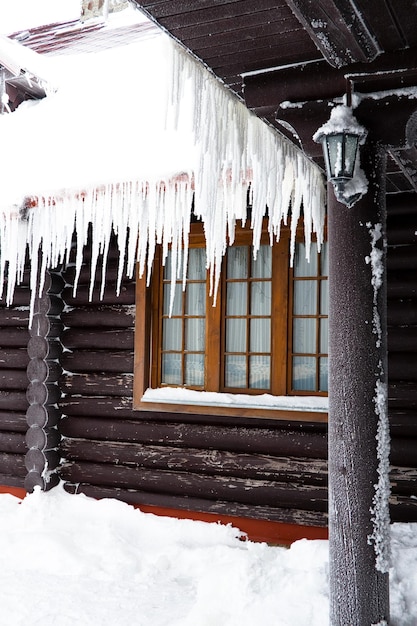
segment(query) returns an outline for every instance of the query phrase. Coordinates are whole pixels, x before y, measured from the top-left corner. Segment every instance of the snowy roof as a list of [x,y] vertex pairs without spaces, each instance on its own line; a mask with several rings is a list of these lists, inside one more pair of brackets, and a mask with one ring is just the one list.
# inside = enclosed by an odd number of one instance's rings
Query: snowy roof
[[[32,259],[32,288],[35,284],[38,247],[43,251],[43,268],[53,266],[64,259],[75,227],[79,246],[85,241],[88,223],[92,223],[97,250],[106,248],[113,228],[119,235],[123,266],[128,229],[131,237],[128,249],[128,270],[131,274],[137,260],[143,272],[152,262],[155,243],[175,246],[186,257],[191,204],[194,197],[195,211],[205,223],[208,262],[215,286],[219,277],[220,263],[228,242],[233,240],[234,226],[237,219],[245,220],[248,189],[252,194],[252,223],[255,247],[259,242],[261,224],[268,205],[271,238],[279,236],[281,222],[286,219],[291,204],[294,234],[302,203],[308,240],[313,229],[321,239],[325,196],[321,172],[288,141],[254,115],[201,64],[163,32],[152,28],[141,33],[140,29],[122,45],[81,53],[42,56],[43,69],[56,90],[41,101],[22,103],[16,111],[0,118],[2,185],[0,189],[0,220],[1,272],[7,264],[20,275],[27,245]],[[11,301],[15,280],[9,277],[7,300]],[[19,231],[16,239],[9,234]],[[120,14],[115,23],[120,25]]]

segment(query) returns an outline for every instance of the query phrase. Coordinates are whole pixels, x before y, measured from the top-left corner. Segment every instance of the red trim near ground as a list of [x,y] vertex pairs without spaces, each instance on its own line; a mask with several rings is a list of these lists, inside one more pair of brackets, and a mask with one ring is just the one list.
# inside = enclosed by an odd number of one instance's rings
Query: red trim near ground
[[26,491],[24,488],[8,486],[0,485],[0,494],[7,493],[8,493],[21,499],[23,499],[26,495]]
[[[132,505],[144,512],[162,516],[171,517],[179,519],[187,519],[212,523],[220,523],[226,525],[230,524],[245,533],[250,541],[265,542],[276,545],[280,545],[287,546],[296,541],[303,538],[310,539],[328,539],[328,529],[321,527],[305,526],[269,521],[244,518],[200,512],[196,512],[176,509],[142,505]],[[22,499],[26,496],[26,492],[23,488],[0,485],[0,494],[4,493],[8,493]]]
[[166,508],[142,505],[137,507],[144,512],[164,516],[173,517],[181,519],[189,519],[214,523],[229,524],[237,528],[246,534],[249,540],[287,546],[296,541],[303,538],[310,539],[328,539],[328,529],[321,527],[304,526],[270,521],[266,520],[260,520],[198,512],[181,510]]

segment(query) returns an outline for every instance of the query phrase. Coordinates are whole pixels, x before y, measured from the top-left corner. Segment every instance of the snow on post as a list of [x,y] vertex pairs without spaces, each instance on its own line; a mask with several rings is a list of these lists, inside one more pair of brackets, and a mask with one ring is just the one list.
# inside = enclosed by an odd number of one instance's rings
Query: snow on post
[[[105,51],[75,56],[67,55],[44,58],[50,65],[48,76],[55,77],[56,92],[36,103],[24,103],[14,113],[0,117],[2,184],[0,188],[0,276],[2,285],[7,274],[7,304],[12,302],[15,284],[21,280],[27,250],[31,261],[32,300],[41,289],[43,272],[67,260],[73,233],[77,235],[76,278],[79,274],[88,227],[92,224],[91,296],[98,254],[106,255],[111,234],[116,232],[120,249],[119,287],[125,261],[129,277],[138,261],[140,274],[150,271],[156,244],[162,244],[164,256],[171,245],[176,267],[186,269],[190,214],[193,198],[196,213],[204,223],[208,267],[213,291],[217,289],[222,258],[228,245],[233,242],[236,220],[246,221],[247,196],[250,191],[252,207],[251,223],[255,253],[259,245],[262,220],[268,212],[270,242],[279,238],[281,224],[291,211],[292,249],[294,244],[297,223],[302,205],[307,243],[315,230],[319,244],[323,236],[325,193],[321,171],[288,141],[254,115],[202,65],[163,33],[151,36],[142,36],[137,43]],[[41,264],[38,268],[38,250],[41,254]],[[42,277],[37,288],[39,268]]]

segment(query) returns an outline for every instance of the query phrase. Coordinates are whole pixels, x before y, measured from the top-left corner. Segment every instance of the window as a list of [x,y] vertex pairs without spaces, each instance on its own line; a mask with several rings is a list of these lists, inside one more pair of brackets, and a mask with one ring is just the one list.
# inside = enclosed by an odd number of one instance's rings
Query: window
[[[327,325],[328,305],[326,244],[319,253],[316,243],[311,244],[310,262],[306,262],[304,242],[297,242],[293,270],[289,266],[289,231],[284,229],[279,242],[271,246],[267,233],[263,234],[260,248],[255,259],[251,245],[252,235],[251,229],[241,229],[236,233],[235,244],[227,250],[223,264],[216,306],[210,297],[205,262],[204,240],[200,225],[194,224],[190,239],[186,289],[182,290],[182,279],[173,281],[170,255],[162,268],[160,258],[156,258],[151,288],[146,288],[144,279],[138,280],[137,297],[137,327],[135,353],[135,408],[150,410],[151,404],[140,401],[146,388],[180,387],[193,390],[253,396],[270,393],[275,396],[327,395]],[[181,406],[181,412],[214,412],[203,408]],[[270,411],[266,410],[266,417],[274,417]],[[256,415],[262,416],[262,409],[257,409]],[[275,416],[283,416],[279,410]]]

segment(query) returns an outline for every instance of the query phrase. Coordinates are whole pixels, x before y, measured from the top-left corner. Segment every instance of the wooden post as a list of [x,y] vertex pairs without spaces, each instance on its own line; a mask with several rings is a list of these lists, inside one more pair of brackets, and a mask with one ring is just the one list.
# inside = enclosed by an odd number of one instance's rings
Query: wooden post
[[387,380],[385,228],[385,153],[380,147],[368,141],[361,155],[361,163],[369,182],[368,193],[350,209],[338,203],[329,183],[328,216],[330,309],[329,314],[329,536],[330,558],[330,626],[369,626],[389,623],[389,581],[388,577],[389,537],[387,449],[388,445],[386,384]]

